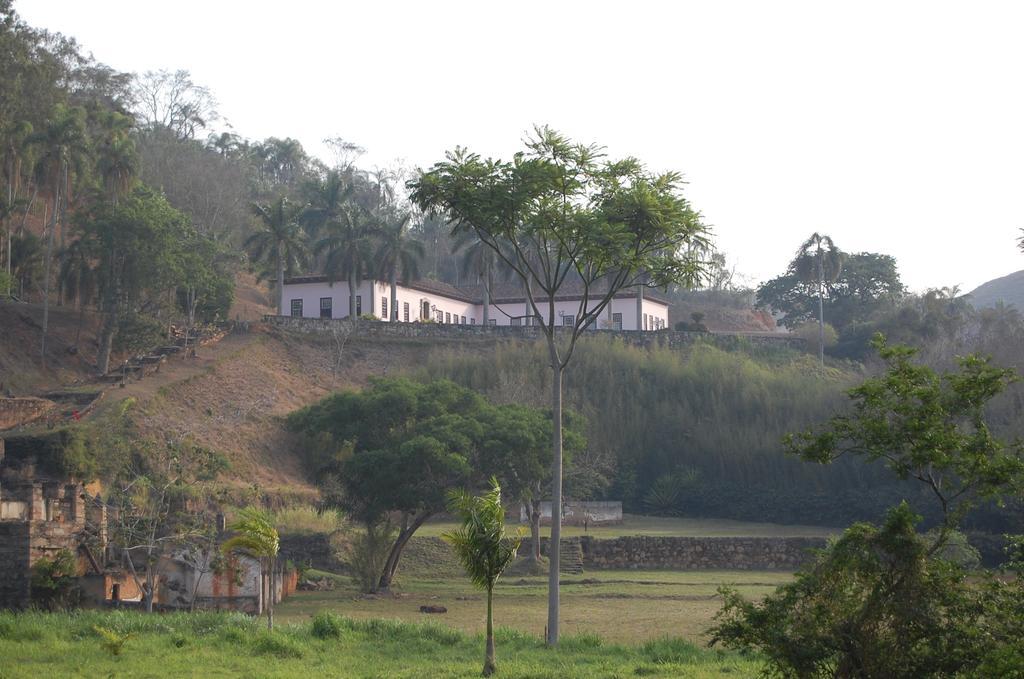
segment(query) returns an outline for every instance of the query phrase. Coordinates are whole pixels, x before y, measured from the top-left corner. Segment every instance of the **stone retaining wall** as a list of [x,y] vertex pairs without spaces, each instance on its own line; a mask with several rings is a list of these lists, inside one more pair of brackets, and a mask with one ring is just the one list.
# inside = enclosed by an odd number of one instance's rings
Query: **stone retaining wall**
[[[822,538],[780,537],[768,538],[746,537],[664,537],[636,536],[607,539],[584,536],[579,538],[585,569],[599,570],[658,569],[691,570],[795,570],[809,561],[811,548],[823,548],[827,542]],[[542,538],[542,553],[547,553],[547,538]]]
[[10,429],[36,420],[44,416],[55,407],[55,402],[46,399],[31,397],[15,397],[11,398],[0,398],[0,430]]
[[[326,319],[283,316],[264,316],[264,322],[272,326],[302,333],[331,335],[339,329],[353,337],[374,339],[378,338],[454,340],[477,339],[540,339],[544,336],[538,326],[497,326],[391,322],[363,320],[353,323],[345,319]],[[745,343],[763,346],[782,346],[799,349],[805,345],[804,340],[784,334],[702,333],[666,330],[654,331],[622,331],[602,329],[588,332],[583,336],[613,337],[633,346],[648,347],[685,348],[703,340],[724,349],[731,349]],[[568,329],[556,328],[557,333],[568,332]]]

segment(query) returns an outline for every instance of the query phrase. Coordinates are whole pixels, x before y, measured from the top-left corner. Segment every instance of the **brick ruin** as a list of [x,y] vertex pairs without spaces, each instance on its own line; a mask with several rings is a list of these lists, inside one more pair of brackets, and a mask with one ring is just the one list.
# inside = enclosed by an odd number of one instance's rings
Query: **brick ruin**
[[[89,496],[81,482],[73,479],[55,479],[40,475],[30,462],[5,460],[4,441],[0,438],[0,608],[23,609],[32,605],[31,575],[33,566],[41,559],[54,557],[64,550],[75,556],[77,582],[84,606],[140,606],[143,594],[137,580],[127,567],[126,556],[109,538],[117,512],[96,496]],[[156,569],[159,573],[153,606],[163,609],[187,609],[194,608],[241,611],[257,615],[263,612],[270,593],[269,578],[263,574],[259,560],[244,555],[236,557],[219,573],[209,566],[210,554],[199,566],[179,547],[161,556]],[[279,601],[295,590],[298,580],[294,569],[286,568],[284,559],[278,559],[274,602]],[[216,544],[225,536],[220,533]]]

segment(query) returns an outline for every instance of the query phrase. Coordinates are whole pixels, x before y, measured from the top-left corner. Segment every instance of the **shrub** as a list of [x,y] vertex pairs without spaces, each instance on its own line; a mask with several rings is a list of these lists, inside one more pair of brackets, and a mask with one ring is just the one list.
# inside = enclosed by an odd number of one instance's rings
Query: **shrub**
[[97,625],[92,628],[100,638],[101,647],[113,656],[119,656],[127,642],[131,638],[132,634],[120,634],[112,630]]
[[365,530],[358,532],[352,541],[349,564],[353,572],[353,580],[363,591],[368,593],[375,592],[378,586],[379,578],[392,545],[398,532],[388,520],[367,524]]
[[[817,350],[819,337],[819,327],[817,322],[807,322],[800,325],[793,330],[793,335],[805,341],[808,351],[816,354]],[[824,347],[828,349],[837,345],[838,334],[834,327],[826,322],[824,325]]]
[[339,529],[342,522],[342,514],[336,509],[319,510],[314,507],[307,505],[288,507],[275,511],[273,515],[274,523],[281,534],[302,534],[331,533]]
[[642,654],[653,663],[662,664],[674,664],[693,663],[702,655],[702,651],[690,642],[680,638],[664,637],[649,641],[642,647]]
[[311,632],[314,637],[321,639],[337,639],[341,637],[343,629],[341,619],[337,616],[333,614],[325,612],[320,612],[313,618]]
[[297,659],[303,657],[303,650],[293,639],[282,634],[275,634],[265,631],[261,631],[251,640],[251,646],[254,652],[263,655],[270,655],[280,659]]
[[70,607],[77,603],[79,590],[77,586],[75,557],[67,549],[59,551],[53,558],[42,557],[34,563],[31,570],[31,600],[37,606],[50,610]]

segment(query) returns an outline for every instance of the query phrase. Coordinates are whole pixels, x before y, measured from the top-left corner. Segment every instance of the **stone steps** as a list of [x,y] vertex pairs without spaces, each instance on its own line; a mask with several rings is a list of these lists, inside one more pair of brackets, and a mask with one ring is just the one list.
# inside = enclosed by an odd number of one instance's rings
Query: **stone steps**
[[559,564],[559,572],[565,574],[579,575],[583,573],[583,556],[581,544],[579,538],[561,538],[559,553],[560,557]]

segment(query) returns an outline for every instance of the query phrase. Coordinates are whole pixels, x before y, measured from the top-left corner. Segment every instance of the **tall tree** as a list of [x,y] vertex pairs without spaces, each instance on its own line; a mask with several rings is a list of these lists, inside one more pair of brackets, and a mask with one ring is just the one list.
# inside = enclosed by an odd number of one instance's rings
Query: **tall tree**
[[265,603],[269,630],[273,630],[273,606],[276,589],[276,562],[279,551],[280,539],[269,513],[258,508],[248,507],[239,511],[239,517],[228,527],[238,533],[222,543],[222,551],[226,554],[239,552],[248,554],[258,559],[261,565],[261,573],[268,581],[268,595]]
[[22,181],[23,167],[28,156],[29,146],[28,142],[32,133],[32,125],[27,121],[15,121],[0,127],[0,137],[2,141],[3,171],[6,177],[6,194],[0,203],[0,224],[4,224],[6,237],[5,250],[5,271],[9,277],[12,273],[12,258],[11,251],[14,215],[16,210],[23,205],[19,195]]
[[488,327],[490,319],[490,308],[496,276],[496,271],[503,269],[507,275],[508,269],[500,266],[497,254],[486,242],[478,238],[474,230],[465,229],[454,235],[453,251],[460,253],[460,273],[470,280],[478,281],[481,285],[483,293],[483,325]]
[[[49,225],[46,245],[43,300],[44,308],[40,350],[42,362],[45,366],[49,311],[49,296],[55,232],[59,222],[64,214],[73,171],[81,167],[82,160],[88,151],[88,143],[85,130],[85,109],[58,105],[42,131],[32,135],[31,140],[40,147],[40,171],[51,191],[53,207]],[[60,221],[62,229],[62,243],[66,224]]]
[[419,264],[424,256],[423,244],[412,238],[409,233],[408,227],[411,216],[409,212],[397,212],[389,209],[384,215],[377,235],[378,245],[374,259],[377,263],[377,275],[388,280],[390,288],[389,320],[399,321],[397,301],[397,284],[400,278],[405,283],[419,277]]
[[[536,316],[547,346],[551,374],[551,403],[554,423],[552,439],[552,511],[548,615],[548,644],[556,645],[559,633],[559,546],[561,521],[563,446],[562,379],[581,333],[599,318],[614,296],[624,288],[643,286],[662,287],[675,282],[694,282],[702,276],[703,264],[686,253],[689,242],[705,239],[700,216],[681,195],[681,178],[677,173],[653,174],[634,158],[607,162],[598,146],[578,144],[547,127],[539,128],[512,161],[487,160],[458,148],[411,183],[413,201],[422,208],[447,215],[457,229],[472,229],[519,278],[527,295],[528,312]],[[581,293],[575,315],[558,317],[554,299],[570,284]],[[565,323],[564,333],[555,334],[558,321]]]
[[795,267],[798,277],[805,282],[812,282],[817,286],[818,308],[819,342],[818,350],[820,366],[824,370],[824,315],[823,308],[826,282],[836,280],[842,270],[843,256],[834,243],[830,236],[814,232],[798,249],[795,261]]
[[370,213],[364,208],[355,204],[348,204],[335,218],[324,225],[324,234],[316,241],[315,252],[319,255],[324,255],[325,271],[332,280],[339,278],[347,280],[349,291],[349,318],[354,320],[357,316],[356,296],[358,287],[371,269],[373,261],[372,239],[375,235],[375,224]]
[[442,536],[449,543],[473,584],[485,590],[487,594],[485,659],[482,676],[491,676],[496,670],[495,648],[493,626],[493,592],[496,581],[504,571],[515,559],[521,540],[519,536],[507,536],[505,532],[505,513],[501,498],[501,488],[496,478],[492,477],[490,490],[478,498],[463,490],[453,490],[449,497],[449,509],[461,518],[461,527]]
[[283,196],[269,204],[253,204],[253,213],[257,217],[259,230],[248,237],[244,244],[255,262],[267,262],[275,267],[278,302],[278,315],[285,315],[284,282],[285,273],[293,271],[305,265],[309,252],[300,220],[304,207],[294,203]]
[[97,150],[97,168],[102,178],[107,200],[116,205],[119,199],[129,192],[138,170],[138,157],[134,141],[131,137],[132,118],[116,112],[108,112],[103,117],[101,123],[101,135]]

